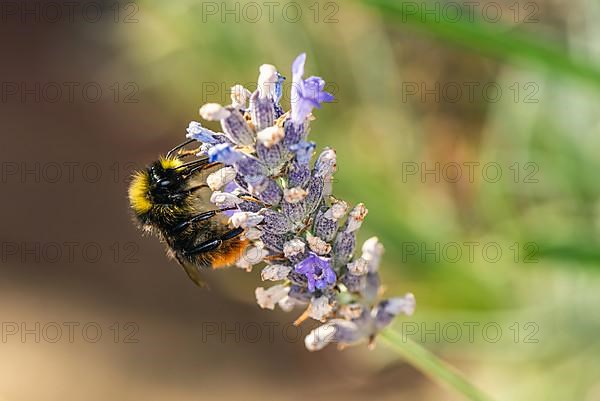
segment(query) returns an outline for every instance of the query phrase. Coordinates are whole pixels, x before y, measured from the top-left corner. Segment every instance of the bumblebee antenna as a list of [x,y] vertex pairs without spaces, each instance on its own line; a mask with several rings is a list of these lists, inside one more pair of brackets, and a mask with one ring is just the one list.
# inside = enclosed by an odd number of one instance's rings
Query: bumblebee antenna
[[185,146],[195,141],[195,139],[190,139],[178,145],[172,149],[166,154],[166,158],[170,158],[172,154]]
[[196,166],[208,164],[208,157],[206,157],[201,159],[192,161],[187,163],[185,163],[175,168],[178,170],[181,169],[186,169],[192,167],[196,167]]

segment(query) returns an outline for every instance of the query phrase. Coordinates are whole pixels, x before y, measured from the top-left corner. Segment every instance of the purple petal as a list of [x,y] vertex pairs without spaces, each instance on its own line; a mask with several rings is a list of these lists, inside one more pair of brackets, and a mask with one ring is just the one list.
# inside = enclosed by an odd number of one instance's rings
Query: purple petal
[[329,242],[333,240],[337,232],[339,225],[337,220],[330,219],[326,217],[324,211],[320,211],[317,215],[314,225],[314,234],[327,242]]
[[356,238],[355,233],[339,232],[336,237],[333,248],[335,256],[336,265],[344,265],[350,261],[355,249],[356,243]]
[[265,245],[266,248],[274,252],[279,253],[283,251],[284,244],[287,240],[287,236],[268,233],[265,232],[261,237],[261,239]]
[[263,229],[268,232],[274,234],[284,234],[292,230],[292,226],[288,219],[282,214],[278,212],[274,211],[270,209],[264,209],[261,213],[265,218],[261,224]]
[[306,274],[312,272],[313,269],[312,262],[307,258],[295,266],[295,271],[299,273]]
[[301,141],[306,135],[305,128],[305,124],[301,123],[296,123],[290,118],[285,121],[284,126],[285,135],[283,141],[284,145],[288,147],[288,148],[293,145]]
[[288,187],[305,187],[311,177],[310,170],[308,165],[300,164],[295,161],[291,163],[288,173]]
[[[288,295],[289,296],[293,298],[302,302],[308,302],[311,300],[312,296],[307,290],[306,286],[304,285],[300,286],[300,285],[293,284],[290,288]],[[314,291],[314,286],[313,289]]]
[[186,129],[187,133],[186,137],[204,143],[214,144],[220,142],[212,135],[216,135],[216,133],[202,126],[199,122],[195,121],[191,121]]
[[242,211],[249,212],[253,212],[255,213],[262,209],[262,207],[260,203],[252,201],[245,200],[238,204],[238,208]]
[[306,212],[311,213],[318,207],[321,202],[323,196],[324,182],[323,178],[317,177],[312,177],[309,182],[307,190],[308,190],[308,194],[305,199],[306,207]]
[[334,271],[330,268],[329,268],[325,270],[325,279],[328,284],[334,284],[336,281],[336,275]]
[[297,161],[302,164],[308,164],[312,157],[316,144],[313,142],[300,141],[299,143],[293,144],[288,148],[294,152],[295,152],[296,158]]
[[366,276],[357,276],[350,274],[345,274],[341,279],[342,283],[347,287],[348,291],[355,293],[361,293],[364,289],[366,285]]
[[278,78],[275,87],[275,96],[274,101],[277,106],[282,96],[283,88],[283,83],[286,79],[284,76],[279,73],[277,73]]
[[226,109],[230,111],[229,116],[221,121],[221,125],[224,132],[228,134],[231,139],[236,143],[242,145],[249,145],[254,143],[254,135],[239,110],[229,107]]
[[245,182],[249,184],[255,185],[263,180],[266,175],[266,171],[264,167],[260,161],[252,157],[244,156],[242,158],[238,159],[235,163],[236,170],[243,176]]
[[281,165],[286,161],[289,156],[289,152],[282,143],[278,143],[270,147],[266,147],[263,143],[257,142],[256,147],[256,153],[259,159],[269,168],[274,169]]
[[252,119],[257,131],[260,131],[270,126],[274,125],[275,115],[275,111],[274,104],[272,99],[268,97],[262,98],[259,96],[259,92],[257,89],[252,95],[250,99],[250,107]]
[[290,203],[284,200],[282,203],[281,208],[282,213],[292,222],[301,222],[304,217],[305,217],[306,213],[305,203],[302,201],[295,203]]
[[310,292],[314,292],[316,288],[315,287],[316,281],[312,275],[309,275],[308,278],[308,289]]
[[304,274],[307,279],[308,288],[312,293],[315,289],[323,290],[333,285],[336,281],[336,276],[330,265],[329,260],[321,257],[311,252],[310,252],[308,257],[296,264],[294,270],[298,273]]
[[220,162],[227,165],[232,165],[245,157],[241,153],[234,150],[230,144],[225,143],[219,144],[209,149],[208,154],[210,162]]
[[282,198],[283,194],[282,190],[273,179],[267,178],[265,177],[263,181],[258,184],[259,189],[255,191],[258,198],[262,201],[270,205],[274,206],[278,205]]
[[291,119],[296,123],[303,123],[308,115],[311,113],[313,108],[320,108],[321,102],[329,102],[334,99],[332,95],[324,91],[325,81],[321,78],[316,76],[312,76],[303,81],[304,65],[307,56],[302,53],[294,62],[292,66],[293,74],[293,81],[291,91]]
[[294,79],[299,78],[300,78],[300,80],[304,73],[304,67],[306,59],[306,53],[301,53],[294,61],[292,65],[292,69],[293,77]]

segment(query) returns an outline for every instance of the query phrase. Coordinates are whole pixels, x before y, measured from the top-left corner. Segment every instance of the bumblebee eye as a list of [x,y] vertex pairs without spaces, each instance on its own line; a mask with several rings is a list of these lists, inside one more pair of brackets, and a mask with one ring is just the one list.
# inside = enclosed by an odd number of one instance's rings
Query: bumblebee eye
[[171,181],[167,179],[163,179],[159,181],[158,180],[157,185],[160,187],[167,187],[171,185]]

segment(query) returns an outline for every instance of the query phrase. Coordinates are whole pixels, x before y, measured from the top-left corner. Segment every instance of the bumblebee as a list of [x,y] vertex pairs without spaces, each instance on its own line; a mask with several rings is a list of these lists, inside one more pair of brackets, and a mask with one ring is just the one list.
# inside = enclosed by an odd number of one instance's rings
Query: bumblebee
[[221,164],[210,163],[207,157],[184,163],[184,158],[196,152],[182,151],[183,147],[194,141],[189,140],[176,147],[143,170],[134,173],[129,188],[129,197],[130,205],[141,228],[146,232],[156,235],[166,244],[168,255],[176,259],[192,281],[200,287],[205,286],[200,274],[202,269],[216,269],[230,265],[239,259],[248,245],[248,241],[240,238],[243,228],[230,229],[227,224],[227,219],[223,212],[230,209],[217,209],[209,202],[211,191],[206,182],[206,177]]

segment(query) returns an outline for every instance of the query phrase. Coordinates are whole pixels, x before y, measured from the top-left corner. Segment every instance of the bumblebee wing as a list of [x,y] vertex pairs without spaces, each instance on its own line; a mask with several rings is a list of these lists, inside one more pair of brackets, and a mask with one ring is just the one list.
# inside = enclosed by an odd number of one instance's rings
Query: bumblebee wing
[[179,255],[175,255],[176,260],[188,276],[198,287],[203,288],[208,288],[208,285],[206,281],[204,281],[197,267],[182,260]]

